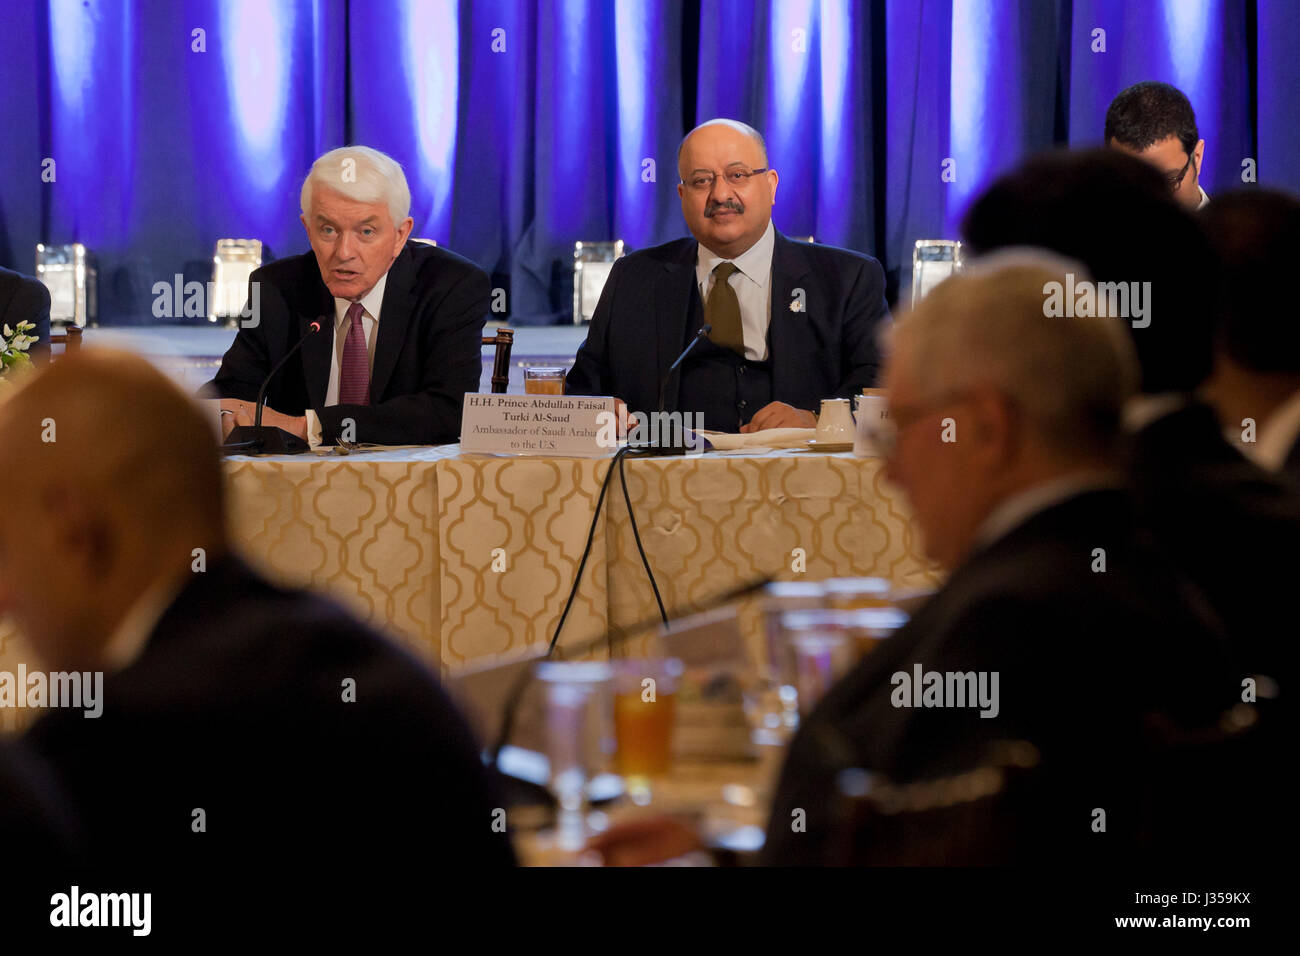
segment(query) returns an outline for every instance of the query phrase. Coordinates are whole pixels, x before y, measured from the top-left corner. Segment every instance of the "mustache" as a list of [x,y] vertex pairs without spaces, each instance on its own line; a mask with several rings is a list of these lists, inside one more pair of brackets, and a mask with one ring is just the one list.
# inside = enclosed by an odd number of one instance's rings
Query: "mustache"
[[711,202],[707,204],[703,214],[707,218],[711,218],[720,210],[727,209],[739,214],[744,214],[744,205],[736,200],[730,199],[722,202]]

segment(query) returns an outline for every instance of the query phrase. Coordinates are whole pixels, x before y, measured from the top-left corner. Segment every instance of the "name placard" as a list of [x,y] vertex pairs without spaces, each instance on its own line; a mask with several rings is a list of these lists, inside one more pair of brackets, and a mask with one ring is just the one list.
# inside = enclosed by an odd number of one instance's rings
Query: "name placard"
[[511,395],[470,393],[465,396],[461,432],[461,451],[468,453],[543,456],[601,457],[612,452],[617,446],[609,441],[615,408],[615,399],[611,397],[544,395]]

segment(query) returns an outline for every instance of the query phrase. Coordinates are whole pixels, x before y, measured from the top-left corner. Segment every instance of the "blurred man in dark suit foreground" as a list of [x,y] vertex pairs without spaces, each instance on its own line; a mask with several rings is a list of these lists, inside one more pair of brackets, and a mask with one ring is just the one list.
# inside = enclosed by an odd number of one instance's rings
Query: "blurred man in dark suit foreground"
[[1300,324],[1295,321],[1293,274],[1300,260],[1300,198],[1279,191],[1253,188],[1225,194],[1203,213],[1203,223],[1223,262],[1223,292],[1216,348],[1215,371],[1206,391],[1214,401],[1230,436],[1236,436],[1242,453],[1269,472],[1280,472],[1300,483]]
[[[213,432],[197,407],[143,360],[107,351],[63,360],[38,375],[0,408],[0,450],[22,465],[23,503],[0,522],[0,612],[10,612],[50,671],[104,671],[102,716],[88,720],[80,710],[50,710],[26,734],[26,743],[55,769],[80,818],[90,860],[105,878],[135,879],[145,890],[190,877],[282,880],[290,887],[405,882],[412,867],[510,864],[514,859],[506,834],[494,830],[489,782],[465,723],[422,665],[323,598],[269,584],[228,551],[222,479]],[[126,409],[131,427],[119,427]]]
[[684,217],[693,236],[630,254],[615,263],[565,385],[571,394],[614,395],[635,411],[653,413],[659,409],[659,391],[669,366],[707,321],[713,329],[667,382],[664,410],[701,414],[706,429],[749,432],[781,427],[814,427],[821,398],[854,396],[875,383],[878,372],[877,327],[888,320],[883,271],[876,260],[856,252],[790,240],[775,229],[770,219],[779,181],[758,131],[731,120],[711,120],[687,135],[679,149],[679,191]]
[[[1211,722],[1235,700],[1222,644],[1201,598],[1138,535],[1120,483],[1120,408],[1137,380],[1131,347],[1114,321],[1044,315],[1048,284],[1087,279],[1082,265],[1026,251],[995,258],[942,284],[896,326],[885,376],[892,422],[887,438],[887,475],[909,496],[931,557],[952,571],[948,581],[895,637],[884,642],[832,689],[800,728],[789,753],[771,815],[764,858],[775,864],[843,863],[837,774],[858,767],[900,783],[929,780],[978,767],[999,742],[1028,742],[1041,756],[1035,802],[989,859],[960,862],[1097,861],[1122,859],[1140,847],[1143,719],[1150,712],[1193,727]],[[993,700],[922,704],[922,688],[909,685],[919,673],[976,674]],[[1105,810],[1105,832],[1096,832],[1097,809]]]
[[0,267],[0,325],[16,329],[18,322],[32,322],[36,327],[31,333],[38,340],[30,349],[32,357],[39,360],[47,356],[50,343],[50,314],[51,300],[48,290],[40,280]]
[[1219,284],[1216,256],[1196,220],[1172,202],[1160,176],[1144,163],[1114,151],[1100,150],[1039,156],[999,180],[972,205],[963,227],[964,237],[975,253],[1031,244],[1081,260],[1098,282],[1118,282],[1133,292],[1144,291],[1144,317],[1112,317],[1130,331],[1141,368],[1141,394],[1125,408],[1131,447],[1127,471],[1142,519],[1161,545],[1206,595],[1226,627],[1248,673],[1268,675],[1284,685],[1291,638],[1282,623],[1294,619],[1293,587],[1300,578],[1300,493],[1251,462],[1225,439],[1213,410],[1194,395],[1211,373]]
[[78,834],[76,816],[52,771],[21,742],[0,741],[0,846],[4,846],[7,858],[21,861],[28,872],[53,872],[55,868],[65,866],[75,858]]

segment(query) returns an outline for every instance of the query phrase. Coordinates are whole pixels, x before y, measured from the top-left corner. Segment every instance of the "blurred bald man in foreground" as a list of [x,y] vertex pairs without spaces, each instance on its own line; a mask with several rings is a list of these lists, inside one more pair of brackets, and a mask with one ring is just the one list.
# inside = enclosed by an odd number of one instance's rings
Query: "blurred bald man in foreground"
[[[23,503],[0,522],[0,613],[10,612],[42,662],[51,671],[103,671],[102,716],[88,720],[81,710],[51,709],[28,732],[25,743],[54,769],[79,815],[91,862],[107,880],[134,880],[137,889],[164,890],[171,881],[193,877],[286,880],[289,885],[344,887],[368,879],[400,853],[438,865],[509,864],[514,860],[506,834],[493,831],[489,782],[467,728],[424,666],[323,598],[270,585],[231,553],[226,535],[223,481],[213,428],[195,405],[146,362],[126,354],[98,351],[65,359],[38,374],[0,407],[0,448],[22,477]],[[121,427],[123,409],[130,409],[131,427]]]
[[[762,136],[749,125],[717,118],[699,126],[684,139],[678,152],[679,192],[684,218],[692,236],[630,254],[615,263],[565,385],[571,394],[614,395],[636,412],[657,412],[662,384],[664,410],[700,414],[707,430],[749,432],[782,427],[813,427],[822,398],[850,397],[875,384],[879,363],[875,333],[888,318],[883,270],[875,259],[852,251],[787,239],[771,223],[779,176],[770,166]],[[669,367],[707,322],[711,330],[674,374],[667,378]]]

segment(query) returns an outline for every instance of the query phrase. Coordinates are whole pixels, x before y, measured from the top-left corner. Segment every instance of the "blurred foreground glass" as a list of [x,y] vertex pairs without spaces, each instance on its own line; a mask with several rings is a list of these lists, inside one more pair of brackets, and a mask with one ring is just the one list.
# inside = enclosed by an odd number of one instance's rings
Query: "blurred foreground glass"
[[782,617],[782,629],[793,667],[793,678],[800,716],[805,718],[835,682],[847,673],[855,661],[856,649],[848,630],[844,612],[829,610],[787,611]]
[[525,394],[564,395],[565,369],[561,367],[527,367],[525,371]]
[[832,609],[845,610],[875,607],[887,607],[890,603],[892,586],[887,579],[876,577],[863,577],[861,578],[834,578],[822,582],[827,594],[826,606]]
[[601,705],[611,677],[610,666],[602,662],[565,662],[547,661],[537,665],[535,674],[545,689],[548,758],[550,762],[550,785],[558,803],[556,830],[557,845],[563,850],[577,851],[583,847],[588,836],[586,821],[587,807],[586,784],[592,768],[592,737],[597,730],[591,719],[592,712]]
[[651,778],[665,774],[671,769],[677,685],[683,670],[681,661],[674,658],[644,658],[612,661],[614,689],[614,723],[616,743],[616,766],[625,780],[628,793],[634,803],[644,806],[651,801]]
[[764,655],[756,664],[754,679],[747,681],[743,691],[745,711],[750,725],[752,742],[759,746],[784,744],[791,738],[798,724],[798,709],[792,662],[782,632],[781,617],[786,611],[820,609],[825,607],[827,595],[821,581],[779,581],[770,583],[764,588],[761,606],[764,620]]
[[842,623],[849,638],[853,645],[855,658],[859,659],[876,649],[881,641],[891,637],[909,621],[909,615],[897,607],[871,607],[842,612]]

